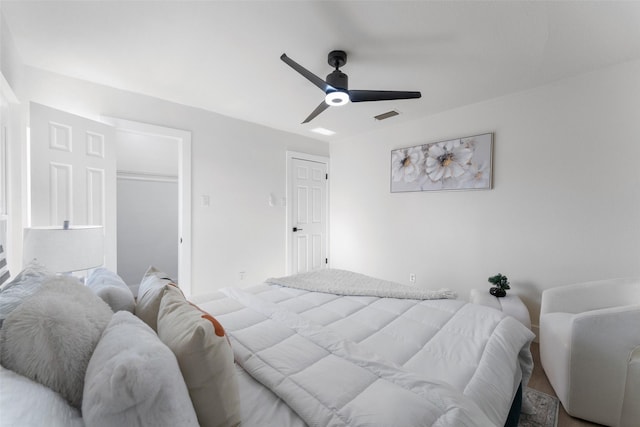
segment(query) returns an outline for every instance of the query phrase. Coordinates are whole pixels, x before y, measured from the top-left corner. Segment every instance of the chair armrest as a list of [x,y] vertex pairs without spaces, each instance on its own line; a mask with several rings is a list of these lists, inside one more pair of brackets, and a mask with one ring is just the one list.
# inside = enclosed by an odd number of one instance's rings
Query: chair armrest
[[640,346],[640,311],[640,306],[627,306],[590,311],[574,315],[572,324],[570,369],[571,387],[574,392],[572,396],[576,401],[589,402],[593,397],[586,399],[592,390],[598,390],[598,404],[603,408],[607,408],[606,413],[614,414],[620,413],[625,391],[629,361],[636,348]]
[[640,305],[627,305],[627,306],[599,309],[580,313],[573,316],[573,327],[572,339],[579,346],[586,342],[591,342],[599,346],[606,342],[610,347],[605,347],[607,355],[617,349],[624,348],[624,362],[629,361],[632,353],[640,344]]
[[542,294],[541,307],[541,315],[546,313],[555,312],[577,313],[618,306],[623,306],[631,304],[640,304],[640,278],[618,278],[560,286],[544,290]]
[[640,344],[640,330],[637,326],[640,322],[640,306],[627,306],[590,311],[573,315],[571,322],[570,360],[568,360],[570,384],[568,389],[572,390],[565,404],[584,417],[594,416],[593,420],[604,420],[598,416],[604,414],[617,414],[621,413],[627,379],[628,365],[631,355]]
[[625,393],[620,422],[620,427],[632,427],[637,425],[638,420],[640,420],[640,405],[637,404],[640,402],[640,346],[633,351],[629,360]]

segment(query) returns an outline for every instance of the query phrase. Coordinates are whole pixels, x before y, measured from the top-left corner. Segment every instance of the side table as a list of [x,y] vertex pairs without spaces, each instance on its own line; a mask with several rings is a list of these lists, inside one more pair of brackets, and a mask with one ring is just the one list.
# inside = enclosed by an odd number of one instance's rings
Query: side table
[[502,312],[515,318],[528,328],[531,329],[531,322],[528,310],[520,298],[516,295],[507,294],[505,297],[495,297],[490,294],[488,290],[472,289],[470,293],[470,301],[473,303],[483,305],[494,308]]

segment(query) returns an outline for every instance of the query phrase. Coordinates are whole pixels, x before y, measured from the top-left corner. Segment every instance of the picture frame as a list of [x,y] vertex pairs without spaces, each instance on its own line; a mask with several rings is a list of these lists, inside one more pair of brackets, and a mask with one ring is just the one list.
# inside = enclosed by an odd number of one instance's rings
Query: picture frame
[[493,133],[481,134],[391,150],[390,185],[390,193],[453,190],[487,190],[492,188],[493,163]]

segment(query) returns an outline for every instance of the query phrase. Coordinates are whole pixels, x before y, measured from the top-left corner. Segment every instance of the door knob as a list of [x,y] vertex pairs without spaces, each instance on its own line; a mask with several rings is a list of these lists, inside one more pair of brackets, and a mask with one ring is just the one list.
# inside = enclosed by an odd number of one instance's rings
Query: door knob
[[293,232],[302,231],[304,230],[302,228],[294,227],[293,228]]

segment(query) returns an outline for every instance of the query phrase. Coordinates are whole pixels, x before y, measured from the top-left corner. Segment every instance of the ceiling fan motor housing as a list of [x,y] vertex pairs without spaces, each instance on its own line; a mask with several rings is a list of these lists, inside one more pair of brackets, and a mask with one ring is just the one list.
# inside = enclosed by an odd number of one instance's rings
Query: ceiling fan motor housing
[[326,77],[326,82],[330,85],[337,89],[340,89],[345,91],[348,90],[348,76],[340,71],[339,68],[346,64],[347,60],[347,55],[345,51],[339,50],[332,50],[328,55],[328,64],[336,69]]
[[327,83],[337,89],[348,90],[348,76],[344,73],[338,70],[336,70],[331,73],[327,75],[326,80]]

